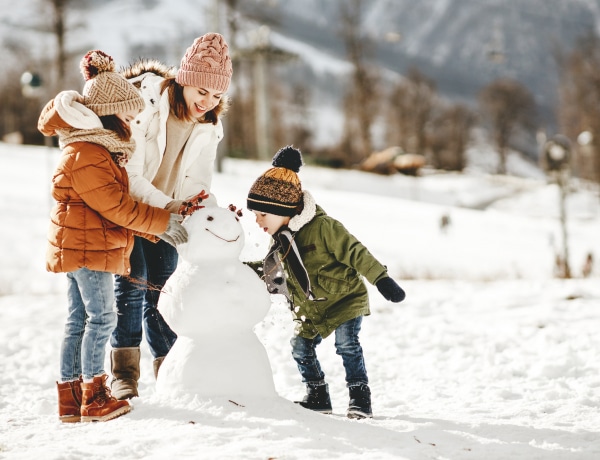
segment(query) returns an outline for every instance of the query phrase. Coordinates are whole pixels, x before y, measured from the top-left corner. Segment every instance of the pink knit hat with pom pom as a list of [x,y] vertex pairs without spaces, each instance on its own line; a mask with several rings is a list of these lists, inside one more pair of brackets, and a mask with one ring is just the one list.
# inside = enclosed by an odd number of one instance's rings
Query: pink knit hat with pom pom
[[136,110],[141,111],[145,106],[144,101],[134,86],[121,75],[115,72],[115,65],[112,57],[100,50],[94,50],[88,52],[82,59],[80,63],[80,69],[86,81],[83,91],[84,105],[93,111],[99,116],[104,116]]
[[180,68],[176,76],[176,82],[183,86],[191,86],[197,88],[206,88],[221,92],[226,92],[229,86],[232,74],[232,64],[228,50],[228,46],[223,36],[217,33],[208,33],[195,40],[193,44],[189,47],[181,61]]

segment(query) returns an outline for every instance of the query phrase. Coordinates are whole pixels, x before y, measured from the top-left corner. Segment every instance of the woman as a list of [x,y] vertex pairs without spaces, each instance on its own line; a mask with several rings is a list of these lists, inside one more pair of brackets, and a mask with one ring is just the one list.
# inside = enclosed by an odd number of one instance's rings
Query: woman
[[81,69],[86,81],[82,96],[74,91],[63,91],[47,104],[40,116],[38,127],[43,134],[49,136],[58,135],[63,154],[52,179],[52,194],[57,203],[52,210],[47,257],[47,270],[54,272],[66,272],[68,281],[68,313],[60,359],[61,382],[57,383],[59,399],[59,419],[64,422],[111,420],[130,411],[129,403],[115,399],[106,385],[107,376],[104,370],[105,347],[117,321],[114,310],[113,273],[125,274],[130,271],[129,257],[133,244],[133,231],[139,232],[156,241],[155,234],[178,245],[188,240],[185,230],[179,223],[181,217],[164,209],[137,202],[130,197],[128,178],[124,166],[134,149],[129,124],[144,106],[143,100],[132,85],[115,72],[113,58],[97,50],[86,53],[81,62]]
[[[124,76],[138,88],[147,106],[132,124],[133,137],[136,141],[136,150],[127,166],[131,184],[131,194],[135,199],[186,216],[203,206],[199,203],[216,205],[215,197],[209,196],[218,144],[224,136],[220,116],[227,108],[226,92],[231,81],[232,67],[227,45],[221,34],[207,33],[194,41],[182,59],[180,67],[176,72],[156,61],[139,62],[124,72]],[[140,347],[143,329],[153,358],[154,372],[156,377],[160,365],[177,338],[157,310],[158,298],[162,288],[177,266],[177,253],[174,247],[162,242],[151,244],[141,238],[136,238],[131,258],[132,272],[127,276],[117,276],[115,281],[118,321],[111,338],[112,392],[119,400],[138,396],[138,381],[140,374]]]

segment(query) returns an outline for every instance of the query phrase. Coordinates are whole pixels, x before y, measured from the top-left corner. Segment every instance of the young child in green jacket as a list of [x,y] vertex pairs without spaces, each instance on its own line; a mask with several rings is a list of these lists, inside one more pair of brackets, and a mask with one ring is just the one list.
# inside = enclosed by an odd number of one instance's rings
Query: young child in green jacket
[[256,180],[248,194],[247,207],[255,213],[257,224],[273,237],[273,244],[262,264],[255,264],[255,268],[266,282],[269,293],[286,295],[294,318],[297,323],[295,334],[291,340],[292,354],[308,392],[299,404],[308,409],[331,414],[332,407],[327,384],[316,353],[316,348],[324,338],[335,332],[335,351],[342,357],[350,399],[347,415],[350,419],[372,417],[371,396],[362,349],[358,339],[363,316],[370,314],[368,293],[363,277],[376,287],[387,300],[400,303],[405,297],[404,291],[387,273],[387,269],[338,221],[327,215],[308,191],[303,191],[297,174],[302,164],[301,151],[289,146],[278,151],[273,159],[273,166]]

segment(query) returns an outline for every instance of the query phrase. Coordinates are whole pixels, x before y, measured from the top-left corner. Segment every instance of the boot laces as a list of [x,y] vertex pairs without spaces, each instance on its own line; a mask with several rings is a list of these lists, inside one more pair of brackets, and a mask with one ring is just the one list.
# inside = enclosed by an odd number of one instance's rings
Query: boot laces
[[95,392],[97,400],[101,403],[103,403],[110,400],[112,397],[110,388],[103,382],[100,383],[95,385]]

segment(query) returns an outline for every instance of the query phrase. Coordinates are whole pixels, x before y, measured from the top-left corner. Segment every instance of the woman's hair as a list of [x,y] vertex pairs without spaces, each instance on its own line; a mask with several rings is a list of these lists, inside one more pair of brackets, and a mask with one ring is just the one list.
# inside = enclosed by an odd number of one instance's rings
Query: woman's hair
[[99,117],[105,129],[114,131],[121,140],[126,141],[130,141],[132,133],[130,127],[123,121],[114,114],[111,115],[101,116]]
[[[161,88],[161,94],[167,89],[171,113],[178,119],[188,121],[195,121],[195,118],[192,117],[186,104],[183,94],[183,87],[175,81],[175,77],[167,77],[163,82]],[[218,117],[226,112],[229,107],[229,100],[226,94],[223,94],[217,106],[213,109],[205,114],[202,123],[211,123],[216,125],[218,121]]]

